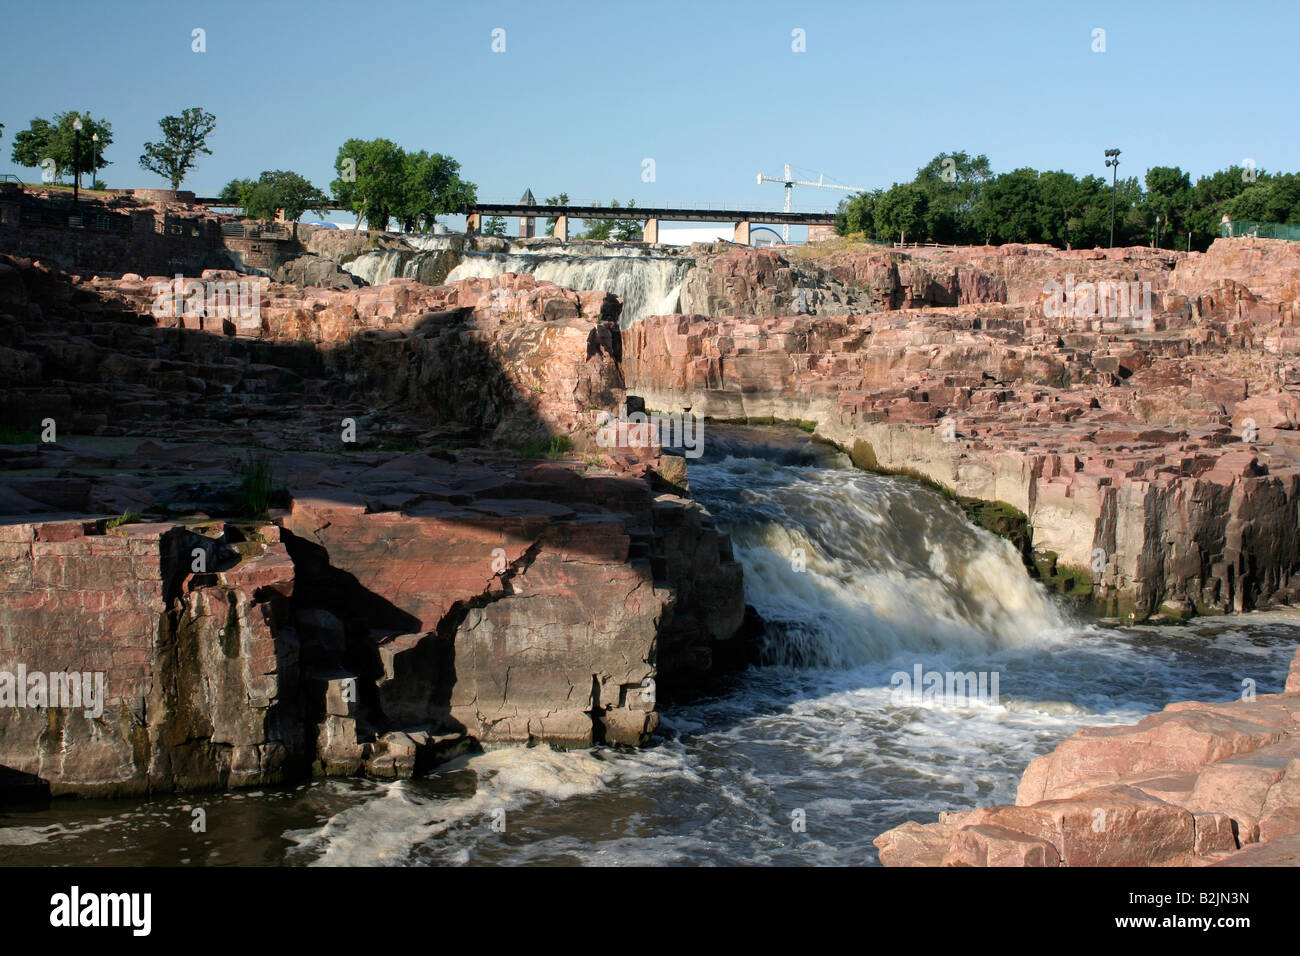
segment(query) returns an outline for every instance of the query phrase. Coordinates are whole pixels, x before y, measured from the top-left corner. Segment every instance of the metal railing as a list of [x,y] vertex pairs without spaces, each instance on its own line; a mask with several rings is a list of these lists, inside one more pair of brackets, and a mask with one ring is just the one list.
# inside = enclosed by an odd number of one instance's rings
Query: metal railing
[[1294,241],[1300,241],[1300,226],[1296,225],[1279,223],[1266,223],[1246,221],[1234,221],[1230,220],[1221,224],[1221,236],[1228,237],[1273,238]]
[[112,233],[129,233],[133,231],[133,223],[130,216],[85,209],[80,210],[53,208],[37,203],[23,203],[20,214],[20,224],[58,228],[82,229],[99,232]]
[[221,225],[222,237],[233,238],[262,239],[288,239],[292,237],[288,225],[277,223],[239,222],[227,222]]

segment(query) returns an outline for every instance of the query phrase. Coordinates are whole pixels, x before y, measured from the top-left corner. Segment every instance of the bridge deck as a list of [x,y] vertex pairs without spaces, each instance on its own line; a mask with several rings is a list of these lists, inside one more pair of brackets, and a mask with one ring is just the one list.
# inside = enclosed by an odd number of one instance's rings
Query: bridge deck
[[836,214],[830,211],[819,213],[771,211],[767,210],[690,209],[651,207],[565,206],[551,205],[487,204],[479,203],[471,209],[481,216],[552,218],[565,215],[575,219],[623,219],[640,220],[655,219],[671,222],[747,222],[800,225],[831,224],[835,222]]
[[[774,224],[805,225],[834,224],[836,215],[830,211],[821,213],[693,208],[581,206],[499,204],[481,203],[468,208],[466,213],[476,213],[484,218],[493,216],[508,217],[551,218],[567,216],[573,219],[625,219],[641,221],[655,219],[666,222],[744,222]],[[243,208],[212,197],[200,197],[195,200],[196,204],[225,208]],[[332,210],[348,211],[349,207],[330,205],[321,208]]]

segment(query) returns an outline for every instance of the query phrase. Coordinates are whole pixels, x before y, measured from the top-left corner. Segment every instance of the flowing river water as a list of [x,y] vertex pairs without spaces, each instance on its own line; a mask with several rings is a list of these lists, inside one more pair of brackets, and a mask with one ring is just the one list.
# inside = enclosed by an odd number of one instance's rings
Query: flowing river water
[[[942,496],[910,480],[857,472],[843,456],[790,429],[727,429],[717,425],[707,436],[708,457],[690,463],[691,491],[732,535],[745,574],[746,597],[768,622],[761,662],[704,699],[664,709],[662,741],[642,750],[553,751],[546,747],[506,749],[465,757],[413,781],[327,780],[261,791],[121,801],[62,801],[0,813],[0,861],[8,863],[387,865],[484,864],[875,864],[874,836],[909,819],[932,820],[940,810],[1012,801],[1024,765],[1081,726],[1132,722],[1174,700],[1232,700],[1252,680],[1258,693],[1277,693],[1300,635],[1300,615],[1282,610],[1206,620],[1181,627],[1107,627],[1074,619],[1030,578],[1010,544],[973,526]],[[999,695],[934,700],[901,696],[899,674],[984,673]],[[206,813],[206,832],[192,832],[193,808]]]

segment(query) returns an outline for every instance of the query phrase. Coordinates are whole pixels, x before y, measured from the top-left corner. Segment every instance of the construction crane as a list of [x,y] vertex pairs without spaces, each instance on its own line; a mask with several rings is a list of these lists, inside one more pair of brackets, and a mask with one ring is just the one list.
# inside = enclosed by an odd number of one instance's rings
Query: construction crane
[[[862,187],[853,187],[832,183],[824,183],[824,174],[819,174],[818,181],[792,179],[791,165],[787,162],[784,167],[784,178],[778,177],[769,177],[760,173],[757,177],[757,183],[771,182],[782,183],[785,188],[784,212],[790,212],[791,208],[793,187],[797,185],[835,189],[850,192],[862,192],[867,191]],[[782,242],[789,244],[789,224],[784,224],[782,228]]]

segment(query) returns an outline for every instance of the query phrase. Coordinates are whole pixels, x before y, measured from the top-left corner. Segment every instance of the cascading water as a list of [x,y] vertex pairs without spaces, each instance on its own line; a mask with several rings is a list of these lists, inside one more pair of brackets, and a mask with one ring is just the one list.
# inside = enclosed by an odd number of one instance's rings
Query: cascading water
[[[624,305],[620,322],[624,328],[637,319],[650,315],[675,313],[679,306],[681,284],[694,261],[683,256],[660,254],[642,247],[586,243],[516,247],[507,252],[456,251],[455,239],[435,236],[405,237],[410,249],[389,249],[366,252],[347,263],[342,268],[374,286],[396,277],[412,278],[431,283],[473,278],[488,278],[507,273],[525,273],[575,291],[602,290],[622,297]],[[459,259],[449,273],[442,274],[450,254]]]
[[565,254],[554,252],[468,253],[450,274],[447,280],[490,277],[510,272],[530,274],[563,287],[580,291],[602,290],[622,297],[624,304],[620,324],[625,329],[635,320],[649,315],[672,314],[678,311],[681,283],[692,264],[691,260],[675,256],[647,255],[644,250],[615,248],[597,255]]
[[906,479],[868,475],[853,470],[846,456],[825,454],[822,467],[796,469],[772,460],[729,456],[700,475],[716,518],[732,530],[734,546],[745,569],[747,594],[769,626],[763,652],[765,663],[839,670],[862,666],[908,650],[985,652],[1006,647],[1044,646],[1059,638],[1066,620],[1045,592],[1027,576],[1019,555],[1010,543],[972,525],[942,496]]
[[390,249],[367,252],[344,264],[343,269],[363,280],[369,285],[381,285],[396,277],[405,277],[404,265],[415,259],[418,254],[403,250]]
[[[731,535],[745,571],[746,597],[768,621],[762,664],[737,676],[715,697],[662,711],[666,740],[641,751],[556,752],[544,747],[502,750],[459,759],[425,778],[388,784],[359,780],[317,781],[290,789],[206,796],[209,833],[195,837],[186,827],[158,828],[156,817],[189,819],[185,797],[116,804],[80,802],[22,814],[0,829],[0,845],[13,863],[47,861],[51,852],[92,862],[355,864],[510,863],[862,864],[876,862],[872,838],[908,819],[933,819],[940,810],[1012,802],[1024,766],[1080,726],[1131,722],[1175,699],[1232,699],[1249,677],[1262,693],[1277,692],[1300,633],[1300,618],[1290,612],[1243,615],[1177,628],[1109,628],[1072,621],[1033,580],[1007,543],[970,525],[949,501],[912,481],[857,472],[838,454],[792,429],[733,429],[707,424],[706,458],[689,463],[690,488]],[[1000,678],[997,698],[919,703],[896,694],[898,677],[915,671],[993,673]],[[507,818],[507,837],[491,826]]]

